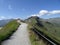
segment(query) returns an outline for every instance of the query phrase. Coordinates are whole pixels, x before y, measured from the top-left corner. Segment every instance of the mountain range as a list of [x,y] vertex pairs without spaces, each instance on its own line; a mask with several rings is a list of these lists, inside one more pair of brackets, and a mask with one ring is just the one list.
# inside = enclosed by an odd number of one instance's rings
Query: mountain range
[[14,19],[6,19],[4,20],[0,20],[0,27],[4,26],[5,25],[10,21]]

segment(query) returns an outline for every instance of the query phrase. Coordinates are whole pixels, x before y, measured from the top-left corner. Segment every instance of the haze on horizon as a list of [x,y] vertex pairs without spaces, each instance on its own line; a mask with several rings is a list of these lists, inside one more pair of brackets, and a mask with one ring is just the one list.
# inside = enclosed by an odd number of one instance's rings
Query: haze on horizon
[[17,18],[26,19],[27,17],[34,16],[38,16],[42,18],[48,19],[49,18],[60,17],[60,7],[59,3],[60,5],[60,0],[0,0],[0,20],[3,19]]

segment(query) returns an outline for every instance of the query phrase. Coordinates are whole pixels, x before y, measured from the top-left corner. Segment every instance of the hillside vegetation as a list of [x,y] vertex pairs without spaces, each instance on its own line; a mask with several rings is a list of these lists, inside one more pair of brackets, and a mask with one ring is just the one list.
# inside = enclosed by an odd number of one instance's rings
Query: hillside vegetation
[[18,20],[13,20],[11,21],[3,27],[0,31],[0,42],[4,40],[9,38],[9,36],[11,36],[13,32],[17,30],[17,29],[20,24],[16,21]]
[[40,31],[44,33],[43,34],[48,36],[49,37],[53,40],[60,44],[60,27],[58,27],[53,23],[47,22],[49,21],[43,21],[45,20],[38,18],[40,17],[31,17],[27,19],[26,18],[26,22],[28,22],[31,30],[32,27],[34,29],[35,28]]

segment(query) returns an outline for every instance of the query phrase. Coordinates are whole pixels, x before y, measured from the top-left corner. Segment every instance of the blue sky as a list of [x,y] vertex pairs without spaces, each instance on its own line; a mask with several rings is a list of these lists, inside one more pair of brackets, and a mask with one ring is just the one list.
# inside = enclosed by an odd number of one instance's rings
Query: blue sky
[[35,15],[39,15],[39,17],[44,18],[49,18],[60,17],[60,0],[0,0],[0,19],[5,19],[14,18],[18,18],[25,19],[30,16],[33,15],[34,16]]

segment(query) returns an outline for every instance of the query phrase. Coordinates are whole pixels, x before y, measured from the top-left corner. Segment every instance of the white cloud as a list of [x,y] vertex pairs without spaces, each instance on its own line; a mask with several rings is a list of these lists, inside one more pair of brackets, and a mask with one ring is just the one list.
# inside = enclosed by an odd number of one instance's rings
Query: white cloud
[[60,14],[60,10],[54,10],[52,11],[48,12],[51,14]]
[[12,7],[9,3],[8,8],[10,10],[12,10]]
[[39,13],[40,16],[47,14],[48,14],[48,11],[46,10],[41,10]]
[[0,20],[5,19],[7,18],[4,16],[0,16]]
[[33,16],[38,16],[38,14],[32,14],[34,15],[30,15]]
[[39,13],[31,15],[32,16],[40,16],[38,17],[45,15],[49,15],[60,14],[60,10],[54,10],[50,11],[46,10],[40,10]]
[[13,19],[12,16],[0,16],[0,20],[9,19]]

